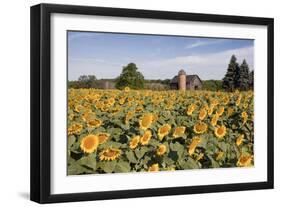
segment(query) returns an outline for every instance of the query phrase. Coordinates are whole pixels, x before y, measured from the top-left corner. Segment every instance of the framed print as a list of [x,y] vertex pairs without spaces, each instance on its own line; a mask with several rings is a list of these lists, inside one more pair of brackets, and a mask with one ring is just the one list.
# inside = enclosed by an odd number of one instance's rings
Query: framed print
[[48,4],[31,6],[31,200],[42,203],[94,200],[217,192],[273,188],[273,44],[273,19],[269,18],[234,16],[126,9]]

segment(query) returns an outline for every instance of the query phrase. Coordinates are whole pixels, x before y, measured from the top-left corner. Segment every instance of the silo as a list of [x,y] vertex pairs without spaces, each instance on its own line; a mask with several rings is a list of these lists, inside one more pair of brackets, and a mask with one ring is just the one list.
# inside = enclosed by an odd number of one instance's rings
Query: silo
[[181,90],[186,90],[186,74],[184,70],[182,69],[181,69],[178,74],[178,89]]

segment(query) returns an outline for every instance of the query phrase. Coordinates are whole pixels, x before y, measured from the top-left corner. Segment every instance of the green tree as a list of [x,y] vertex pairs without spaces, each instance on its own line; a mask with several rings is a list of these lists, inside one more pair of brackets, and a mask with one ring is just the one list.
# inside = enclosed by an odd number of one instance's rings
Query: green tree
[[249,68],[247,63],[245,59],[244,59],[241,65],[240,66],[239,75],[237,81],[237,88],[239,88],[241,90],[248,90],[249,88]]
[[144,76],[139,72],[137,67],[136,64],[132,63],[129,63],[127,66],[123,67],[122,73],[120,75],[116,80],[116,88],[121,89],[122,89],[127,86],[133,89],[143,89],[145,81],[144,80]]
[[82,75],[77,79],[79,80],[68,81],[68,87],[71,88],[77,88],[75,89],[84,88],[98,88],[99,84],[99,83],[95,76],[93,75]]
[[249,74],[249,89],[253,89],[254,87],[254,71],[252,70]]
[[79,77],[78,80],[80,87],[81,88],[96,88],[97,84],[97,78],[93,75],[83,75]]
[[203,90],[216,91],[222,90],[222,81],[220,80],[206,80],[202,81],[203,86]]
[[224,76],[222,85],[223,89],[227,90],[228,91],[232,91],[236,88],[238,83],[237,82],[238,76],[239,78],[239,73],[240,69],[238,63],[236,62],[237,60],[235,56],[236,55],[232,55],[225,77]]

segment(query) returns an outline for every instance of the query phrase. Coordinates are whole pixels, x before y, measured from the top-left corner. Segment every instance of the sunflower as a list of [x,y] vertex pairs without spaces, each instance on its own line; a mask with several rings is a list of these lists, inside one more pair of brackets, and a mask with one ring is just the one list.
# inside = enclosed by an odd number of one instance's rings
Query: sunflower
[[153,115],[150,113],[143,115],[139,122],[140,128],[143,130],[147,130],[145,129],[149,128],[153,121]]
[[76,134],[80,134],[81,130],[82,132],[83,126],[81,124],[76,123],[72,124],[69,128],[68,126],[68,135]]
[[81,105],[76,105],[74,109],[74,111],[79,113],[83,108],[83,106]]
[[247,112],[243,111],[245,112],[242,112],[241,117],[242,115],[243,123],[244,124],[247,122],[248,118],[248,116]]
[[73,113],[68,115],[68,120],[72,121],[74,117],[74,114]]
[[158,114],[153,114],[153,117],[152,122],[156,122],[158,119]]
[[159,171],[159,165],[157,164],[152,164],[148,169],[149,172],[155,172]]
[[198,134],[202,134],[202,133],[206,132],[207,128],[208,128],[207,124],[203,123],[205,122],[200,122],[196,124],[195,124],[193,128],[194,132]]
[[187,127],[181,126],[180,127],[176,127],[175,132],[174,130],[173,137],[175,138],[182,137],[180,136],[184,135],[186,128]]
[[211,124],[214,128],[217,124],[217,122],[219,118],[219,115],[218,114],[214,114],[211,120]]
[[167,104],[165,109],[168,110],[172,110],[173,108],[173,104],[169,104],[171,103]]
[[83,121],[87,122],[88,120],[92,120],[90,119],[96,115],[92,112],[90,111],[86,111],[88,112],[83,113],[82,118]]
[[95,107],[98,109],[100,109],[104,107],[104,104],[102,102],[98,101],[95,103]]
[[224,137],[226,133],[226,127],[223,125],[219,126],[215,128],[215,133],[216,137],[218,137],[220,139]]
[[102,123],[102,121],[98,119],[94,118],[96,119],[93,119],[89,120],[87,124],[89,128],[90,127],[99,127]]
[[244,103],[243,106],[244,109],[247,109],[248,107],[248,103]]
[[201,141],[201,138],[199,137],[194,137],[192,140],[191,144],[189,145],[188,150],[189,155],[192,155],[194,152],[197,146]]
[[211,102],[212,107],[213,106],[217,106],[219,103],[220,102],[216,99],[213,99]]
[[229,107],[227,110],[227,116],[229,117],[233,114],[234,110],[233,108]]
[[240,97],[236,100],[235,105],[238,106],[240,105],[241,101],[241,96],[238,96]]
[[143,106],[138,106],[135,110],[137,111],[135,112],[139,112],[143,111]]
[[131,149],[135,149],[137,146],[140,140],[140,136],[136,136],[134,137],[133,137],[129,144],[129,145]]
[[191,104],[190,106],[189,104],[187,111],[187,115],[192,115],[193,111],[196,109],[196,105],[195,104]]
[[230,101],[228,96],[225,96],[222,101],[223,101],[223,104],[226,105],[230,102],[228,101]]
[[112,97],[108,99],[108,105],[110,106],[114,105],[115,101],[115,98]]
[[134,115],[134,111],[128,111],[125,117],[125,124],[129,124],[130,119],[132,119]]
[[167,150],[167,149],[166,145],[162,144],[158,147],[158,148],[156,152],[156,154],[160,156],[164,154]]
[[202,108],[199,113],[199,118],[201,121],[204,120],[207,114],[207,112],[205,108]]
[[217,161],[222,159],[224,154],[224,153],[225,152],[221,151],[217,153],[216,158]]
[[143,145],[147,145],[151,138],[152,134],[150,130],[146,130],[143,135],[140,139],[140,143]]
[[224,113],[224,107],[223,106],[219,107],[219,108],[216,113],[220,116]]
[[211,105],[211,107],[209,107],[207,111],[209,116],[213,113],[214,106]]
[[168,135],[171,128],[172,127],[168,124],[165,124],[159,128],[158,131],[158,136],[160,140],[162,140],[164,136]]
[[89,135],[85,137],[84,137],[81,142],[80,147],[81,148],[83,152],[87,153],[91,153],[95,151],[97,148],[99,144],[99,140],[98,136],[94,135]]
[[122,105],[124,104],[126,99],[124,98],[120,98],[119,100],[119,104]]
[[121,154],[121,150],[116,148],[114,148],[108,147],[110,148],[104,149],[101,153],[100,151],[99,158],[101,160],[110,161],[110,160],[112,161],[118,158]]
[[251,155],[241,155],[238,160],[236,164],[238,167],[247,167],[252,166],[252,162],[253,156]]
[[245,134],[242,134],[239,136],[238,137],[236,140],[236,145],[239,146],[243,143],[244,135]]
[[106,133],[100,133],[97,135],[99,139],[99,143],[102,144],[106,142],[109,138],[110,134]]
[[130,86],[129,88],[128,86],[124,88],[125,93],[126,92],[129,92],[130,90]]

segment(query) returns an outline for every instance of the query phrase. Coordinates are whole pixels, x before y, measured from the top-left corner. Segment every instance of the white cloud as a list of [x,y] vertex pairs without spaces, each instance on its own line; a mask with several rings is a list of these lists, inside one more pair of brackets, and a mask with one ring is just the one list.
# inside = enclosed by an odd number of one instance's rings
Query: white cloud
[[209,41],[211,40],[205,41],[199,40],[195,42],[186,46],[185,49],[193,49],[195,48],[209,45],[216,44],[223,42],[225,40],[215,40]]
[[173,58],[160,59],[153,61],[140,61],[129,58],[128,60],[124,59],[117,62],[110,60],[105,60],[93,58],[83,58],[69,59],[69,79],[72,80],[76,79],[83,74],[92,74],[97,76],[97,78],[116,78],[121,72],[123,66],[128,64],[128,62],[134,62],[145,77],[147,79],[170,79],[176,75],[180,69],[184,69],[187,74],[197,74],[202,80],[211,79],[216,79],[218,80],[223,78],[226,72],[231,56],[235,53],[238,63],[241,63],[246,58],[251,71],[253,68],[254,60],[254,48],[252,46],[237,49],[227,50],[222,52],[205,54],[198,54],[186,56],[180,56]]
[[253,69],[253,47],[246,47],[238,49],[234,49],[216,53],[205,54],[201,55],[199,54],[187,56],[181,56],[173,58],[141,63],[139,67],[142,72],[146,78],[172,78],[180,69],[184,69],[187,74],[197,74],[203,79],[222,79],[224,76],[229,62],[232,54],[236,55],[238,63],[241,63],[243,59],[246,59],[248,63],[251,70]]

